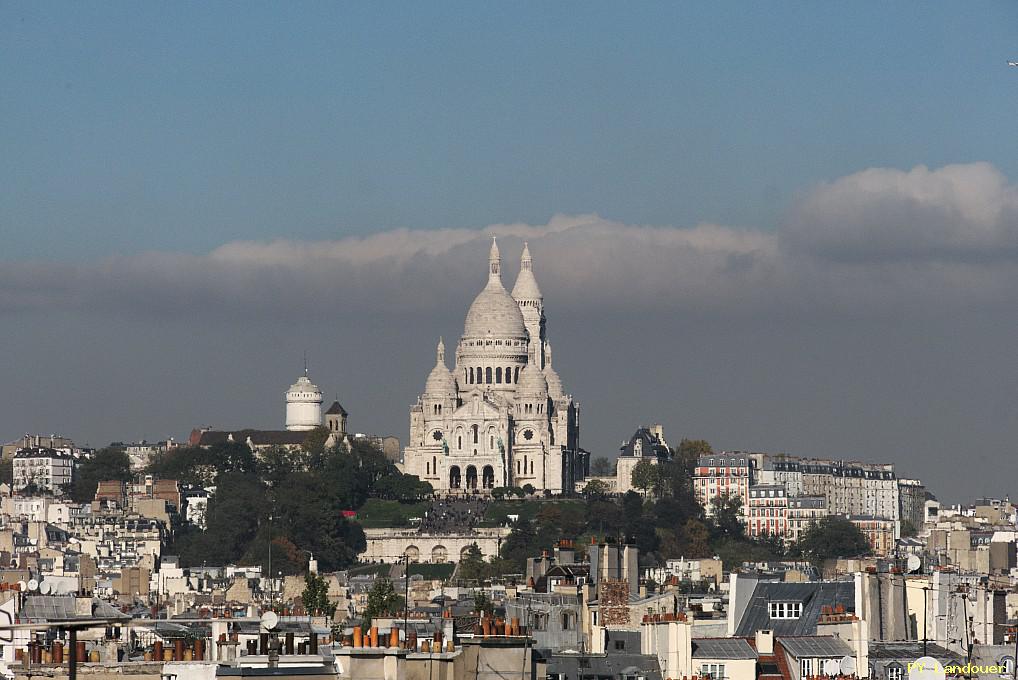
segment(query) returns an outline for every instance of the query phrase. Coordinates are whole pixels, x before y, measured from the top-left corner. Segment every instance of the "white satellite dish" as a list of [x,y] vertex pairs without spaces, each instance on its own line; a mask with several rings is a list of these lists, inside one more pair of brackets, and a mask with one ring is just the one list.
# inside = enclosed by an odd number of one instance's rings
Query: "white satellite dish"
[[851,675],[855,674],[856,668],[856,662],[854,657],[850,656],[846,656],[841,659],[840,664],[841,672],[846,675]]
[[22,592],[26,591],[28,586],[27,587],[27,582],[26,582],[22,580],[18,582],[18,590]]
[[43,580],[39,585],[39,590],[41,594],[47,595],[51,593],[53,588],[52,587],[52,582]]
[[835,676],[840,674],[841,668],[840,662],[836,659],[828,659],[823,665],[824,674],[828,676]]
[[912,554],[907,559],[907,569],[909,573],[916,573],[922,569],[922,559],[917,555]]
[[275,612],[267,611],[261,615],[261,626],[265,631],[270,631],[276,628],[279,622],[279,617]]
[[28,590],[33,592],[38,591],[39,587],[39,582],[34,578],[29,580],[27,584]]

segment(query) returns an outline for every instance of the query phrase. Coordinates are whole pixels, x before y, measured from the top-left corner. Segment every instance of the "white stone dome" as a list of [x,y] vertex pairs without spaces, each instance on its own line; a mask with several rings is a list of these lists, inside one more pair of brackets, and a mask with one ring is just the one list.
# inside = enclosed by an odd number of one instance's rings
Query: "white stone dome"
[[517,390],[518,394],[547,394],[549,386],[545,376],[531,356],[532,360],[521,370]]
[[468,310],[464,327],[464,337],[484,337],[489,335],[503,337],[523,337],[527,334],[523,316],[517,303],[509,293],[502,287],[501,282],[497,281],[495,286],[490,282],[475,299]]
[[529,250],[529,246],[525,242],[521,262],[521,268],[519,274],[512,291],[512,297],[517,300],[541,300],[543,297],[533,272],[532,263],[532,259]]
[[445,352],[444,343],[441,338],[438,343],[436,365],[429,374],[425,387],[425,392],[427,395],[444,396],[455,396],[457,392],[457,386],[456,381],[452,373],[447,367],[445,363]]
[[500,277],[500,256],[497,246],[493,240],[489,261],[489,276],[487,284],[471,305],[467,314],[464,327],[464,337],[525,337],[527,332],[523,315],[516,300],[505,290]]
[[549,363],[544,370],[544,376],[546,380],[547,388],[550,396],[554,399],[559,399],[565,397],[562,381],[556,372]]

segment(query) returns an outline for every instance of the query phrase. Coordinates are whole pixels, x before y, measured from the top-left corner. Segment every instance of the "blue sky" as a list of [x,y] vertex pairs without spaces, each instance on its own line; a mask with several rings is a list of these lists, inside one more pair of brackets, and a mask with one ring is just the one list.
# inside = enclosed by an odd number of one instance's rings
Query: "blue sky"
[[3,3],[0,12],[0,221],[8,257],[72,259],[162,249],[202,252],[234,239],[328,238],[398,227],[463,227],[520,220],[539,224],[555,213],[591,213],[634,224],[692,225],[702,221],[772,228],[799,191],[867,167],[990,161],[1009,177],[1018,177],[1018,70],[1005,67],[1018,53],[1018,5],[1012,2],[956,3],[59,3]]
[[[717,447],[896,462],[902,474],[923,476],[945,498],[1017,492],[1014,290],[1018,290],[1018,72],[1018,2],[520,3],[0,2],[0,372],[0,441],[28,432],[61,433],[87,443],[186,436],[193,426],[280,428],[283,394],[310,353],[313,379],[347,408],[353,430],[407,437],[407,409],[423,387],[439,334],[452,352],[468,305],[484,283],[490,236],[500,236],[510,284],[527,239],[545,299],[557,371],[583,407],[582,446],[606,457],[641,424],[662,422],[670,439],[705,437]],[[996,474],[958,476],[959,455]]]

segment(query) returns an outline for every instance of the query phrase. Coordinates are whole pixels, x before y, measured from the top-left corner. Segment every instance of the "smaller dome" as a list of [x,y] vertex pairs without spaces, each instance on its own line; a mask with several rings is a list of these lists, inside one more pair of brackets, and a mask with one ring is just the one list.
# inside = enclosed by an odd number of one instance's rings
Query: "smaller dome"
[[307,375],[303,375],[287,390],[287,398],[298,398],[293,395],[304,394],[311,395],[321,401],[322,393],[318,386],[311,381]]
[[425,393],[429,395],[443,395],[441,396],[455,395],[457,391],[457,384],[450,370],[442,365],[436,365],[430,373],[427,379],[425,387]]
[[554,399],[562,399],[565,395],[565,391],[561,380],[559,376],[552,366],[552,355],[550,342],[546,342],[544,350],[545,354],[545,362],[544,373],[548,383],[550,396]]
[[445,350],[443,341],[440,337],[438,344],[436,354],[436,365],[429,374],[425,387],[425,394],[430,395],[455,396],[457,389],[456,381],[452,373],[447,367],[445,363]]
[[519,381],[517,388],[517,393],[536,394],[547,394],[549,386],[545,376],[539,368],[533,363],[529,363],[521,370]]
[[549,363],[544,370],[544,376],[547,382],[549,395],[554,399],[562,399],[565,395],[564,388],[560,377]]
[[539,300],[543,297],[533,272],[533,265],[529,250],[528,244],[524,242],[524,248],[521,260],[521,267],[515,284],[512,291],[512,297],[518,301],[527,300]]

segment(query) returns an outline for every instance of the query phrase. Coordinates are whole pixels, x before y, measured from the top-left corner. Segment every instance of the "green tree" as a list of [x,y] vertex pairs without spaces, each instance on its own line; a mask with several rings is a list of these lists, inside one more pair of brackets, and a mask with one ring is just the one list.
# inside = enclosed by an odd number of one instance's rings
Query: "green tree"
[[597,457],[592,460],[590,466],[590,471],[593,476],[611,476],[615,474],[615,461],[612,460],[606,457]]
[[120,448],[105,448],[96,452],[92,458],[84,460],[75,470],[74,477],[69,490],[71,498],[76,502],[87,503],[94,500],[99,482],[104,481],[113,481],[126,482],[132,479],[130,460],[125,451]]
[[477,543],[472,543],[467,549],[467,551],[460,559],[458,567],[458,574],[460,578],[470,581],[479,581],[485,578],[487,570],[487,566],[484,561],[482,553]]
[[697,459],[702,456],[712,454],[713,450],[709,442],[705,440],[694,440],[683,438],[674,453],[674,457],[682,462],[691,469],[694,467]]
[[526,558],[536,553],[539,549],[537,528],[534,522],[522,517],[512,524],[511,532],[502,543],[500,549],[500,556],[508,567],[515,573],[521,573],[525,571],[526,563]]
[[363,617],[363,629],[369,628],[373,618],[388,614],[393,614],[403,609],[405,601],[403,597],[397,594],[391,581],[386,578],[377,579],[368,594],[367,601]]
[[802,532],[795,547],[798,552],[817,565],[828,559],[869,555],[871,546],[862,531],[848,519],[839,515],[829,515],[810,525]]
[[588,498],[597,498],[607,496],[609,488],[605,482],[597,479],[592,479],[583,487],[582,494]]
[[645,458],[639,461],[634,467],[632,471],[631,479],[633,486],[642,490],[645,496],[651,487],[652,488],[659,484],[660,478],[660,472],[657,465],[649,459]]
[[742,519],[742,498],[729,492],[716,496],[711,501],[711,515],[709,519],[709,526],[714,537],[739,538],[744,536],[745,529]]
[[685,543],[685,555],[692,557],[707,557],[711,556],[711,552],[709,542],[709,531],[706,525],[701,521],[694,518],[689,518],[686,522],[683,528]]
[[335,613],[337,605],[329,600],[328,593],[328,583],[323,577],[317,574],[308,573],[305,577],[305,588],[300,598],[306,611],[313,614],[318,613],[331,619]]
[[308,457],[308,460],[317,460],[322,458],[326,452],[326,443],[330,435],[329,430],[323,426],[319,426],[309,431],[301,447],[304,452]]

